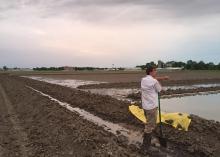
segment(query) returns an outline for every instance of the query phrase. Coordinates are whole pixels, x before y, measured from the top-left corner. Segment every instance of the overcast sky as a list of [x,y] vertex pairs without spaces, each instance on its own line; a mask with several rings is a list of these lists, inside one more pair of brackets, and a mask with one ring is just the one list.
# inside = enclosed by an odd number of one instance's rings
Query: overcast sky
[[62,66],[66,65],[71,66],[84,66],[111,67],[112,65],[126,67],[133,67],[147,62],[160,60],[167,61],[173,60],[185,62],[190,59],[200,61],[220,63],[220,0],[0,0],[0,68],[4,65],[11,67]]

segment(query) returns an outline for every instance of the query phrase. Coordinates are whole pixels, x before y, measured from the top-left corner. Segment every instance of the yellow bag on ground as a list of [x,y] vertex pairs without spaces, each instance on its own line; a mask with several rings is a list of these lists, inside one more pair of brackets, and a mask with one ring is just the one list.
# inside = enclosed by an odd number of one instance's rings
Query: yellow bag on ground
[[[188,128],[190,124],[191,120],[189,117],[189,115],[185,113],[180,113],[176,112],[178,113],[161,113],[161,120],[162,122],[172,126],[177,129],[182,130],[188,131]],[[137,118],[142,121],[142,122],[147,123],[147,119],[144,114],[144,110],[135,105],[130,105],[129,108],[130,112]],[[159,112],[157,118],[157,123],[159,123]]]

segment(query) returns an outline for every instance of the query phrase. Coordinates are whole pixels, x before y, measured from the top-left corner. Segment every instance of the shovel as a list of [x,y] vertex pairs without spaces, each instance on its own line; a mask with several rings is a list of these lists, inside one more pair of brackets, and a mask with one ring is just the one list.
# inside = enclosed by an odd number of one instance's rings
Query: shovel
[[161,145],[161,146],[166,147],[167,147],[167,142],[163,135],[162,128],[161,115],[160,100],[160,94],[158,91],[158,100],[159,114],[159,120],[160,124],[159,122],[160,132],[159,141]]

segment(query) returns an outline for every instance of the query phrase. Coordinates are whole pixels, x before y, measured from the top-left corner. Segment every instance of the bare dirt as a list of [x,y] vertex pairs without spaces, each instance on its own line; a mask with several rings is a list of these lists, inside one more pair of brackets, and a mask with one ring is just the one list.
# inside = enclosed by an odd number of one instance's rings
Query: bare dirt
[[[26,88],[26,85],[30,86],[47,94],[52,96],[57,99],[68,103],[72,106],[81,108],[94,114],[105,120],[120,124],[129,128],[133,128],[139,130],[143,130],[143,125],[130,114],[128,110],[129,102],[120,101],[109,96],[103,96],[89,93],[70,88],[29,79],[15,76],[0,75],[0,83],[2,87],[0,100],[1,104],[0,109],[2,126],[0,130],[0,147],[2,156],[21,156],[26,152],[27,156],[145,156],[134,146],[130,146],[113,134],[106,132],[103,128],[99,127],[94,124],[83,119],[76,114],[71,113],[60,107],[54,102]],[[220,154],[220,123],[203,119],[197,116],[191,115],[192,121],[188,132],[180,131],[166,125],[163,126],[165,137],[167,138],[170,148],[173,152],[173,156],[184,156],[192,157],[209,156],[218,157]],[[13,112],[8,112],[8,107],[3,92],[6,95],[11,107],[13,108]],[[16,114],[16,121],[12,122],[10,117]],[[14,126],[19,126],[20,129],[16,130]],[[155,134],[158,135],[158,128]],[[26,138],[23,138],[25,133]]]

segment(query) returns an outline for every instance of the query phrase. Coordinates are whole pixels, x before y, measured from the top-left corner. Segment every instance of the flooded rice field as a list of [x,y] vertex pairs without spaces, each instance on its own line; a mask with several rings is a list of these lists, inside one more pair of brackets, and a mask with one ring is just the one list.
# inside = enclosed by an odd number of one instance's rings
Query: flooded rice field
[[[220,109],[220,102],[219,104],[220,96],[219,91],[213,91],[215,92],[206,91],[208,92],[186,93],[180,94],[166,95],[162,96],[162,100],[161,101],[163,105],[163,111],[168,112],[181,112],[198,115],[205,118],[212,120],[220,121],[220,115],[218,112]],[[133,104],[138,102],[129,98],[128,97],[129,94],[135,94],[140,93],[140,89],[136,88],[130,88],[125,89],[115,88],[102,88],[98,89],[81,89],[81,90],[92,93],[102,95],[107,95],[117,99],[127,101]],[[64,86],[72,88],[76,88],[79,86],[93,84],[100,84],[104,82],[93,81],[81,80],[56,79],[39,77],[29,77],[29,78],[50,83]],[[220,87],[220,84],[216,83],[210,84],[200,84],[180,86],[164,86],[163,89],[165,91],[169,90],[192,89],[205,88],[216,87]]]

